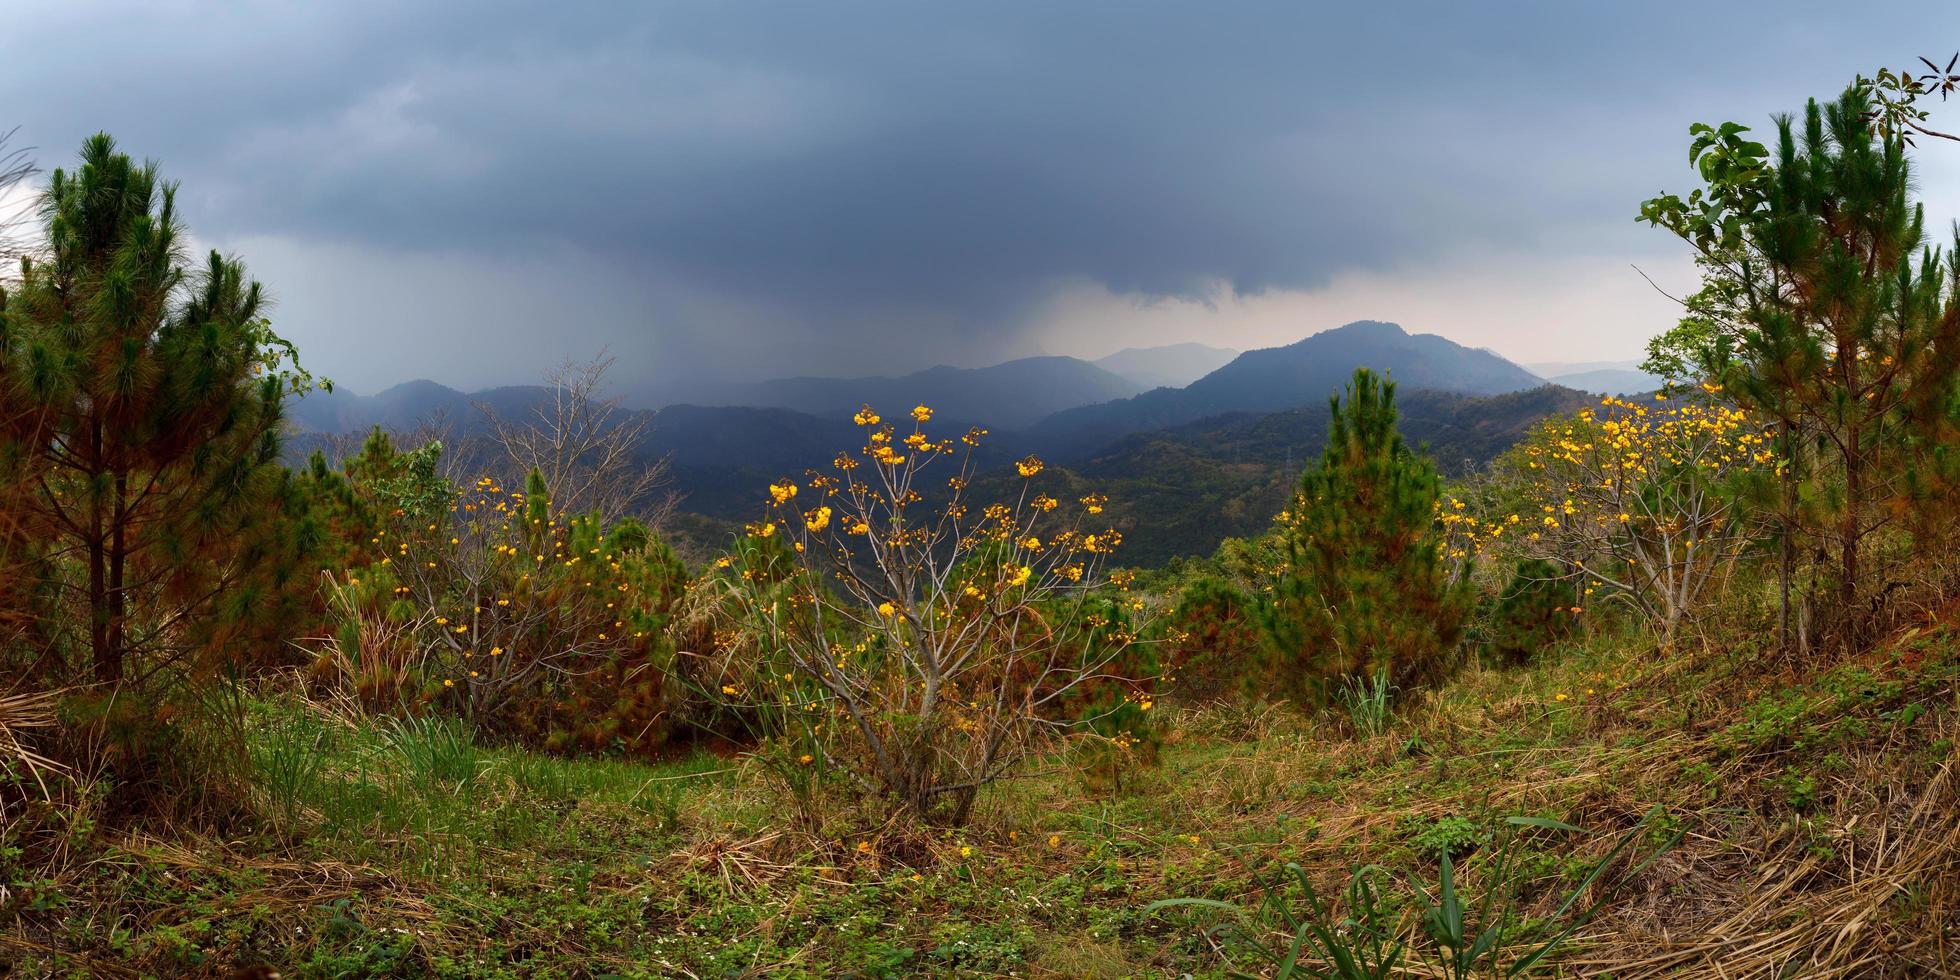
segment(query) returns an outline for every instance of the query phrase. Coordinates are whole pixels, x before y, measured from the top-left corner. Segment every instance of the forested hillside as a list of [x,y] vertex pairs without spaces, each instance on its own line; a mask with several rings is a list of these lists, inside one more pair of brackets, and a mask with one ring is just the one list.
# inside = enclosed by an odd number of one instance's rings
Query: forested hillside
[[[44,179],[0,151],[0,190],[35,202],[0,288],[0,975],[101,977],[1309,977],[1916,978],[1960,972],[1960,229],[1929,229],[1919,160],[1956,139],[1929,126],[1930,96],[1959,92],[1958,56],[1929,72],[1865,76],[1757,132],[1734,122],[1688,130],[1689,191],[1638,203],[1639,218],[1691,263],[1699,284],[1648,347],[1664,390],[1604,398],[1544,383],[1497,355],[1368,320],[1239,356],[1188,385],[1062,409],[969,375],[866,380],[859,399],[824,381],[814,414],[773,406],[632,408],[609,396],[606,357],[469,397],[428,381],[356,398],[310,373],[243,257],[200,249],[167,171],[98,133]],[[1109,373],[1073,360],[1037,367],[1033,384]]]

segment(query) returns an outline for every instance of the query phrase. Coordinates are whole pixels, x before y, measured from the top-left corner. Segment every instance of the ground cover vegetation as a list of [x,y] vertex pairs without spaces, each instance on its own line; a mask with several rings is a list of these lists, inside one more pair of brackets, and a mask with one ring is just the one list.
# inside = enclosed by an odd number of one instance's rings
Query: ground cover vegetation
[[1923,100],[1956,82],[1929,62],[1927,74],[1884,72],[1776,124],[1773,151],[1736,124],[1694,127],[1690,152],[1704,187],[1647,201],[1639,214],[1696,250],[1705,282],[1652,352],[1671,387],[1543,421],[1489,466],[1448,479],[1398,425],[1397,384],[1362,368],[1332,401],[1325,449],[1263,529],[1141,573],[1122,562],[1147,521],[1119,527],[1111,497],[1033,456],[993,461],[984,428],[939,429],[932,406],[863,406],[831,465],[756,486],[751,521],[711,559],[689,567],[667,542],[661,474],[631,461],[594,366],[555,375],[553,408],[468,441],[382,431],[294,469],[280,464],[284,406],[315,388],[238,259],[185,257],[173,186],[99,136],[49,182],[0,306],[0,967],[26,976],[216,976],[1923,976],[1959,973],[1960,572],[1949,546],[1960,523],[1960,243],[1932,244],[1912,195],[1914,138],[1939,139]]

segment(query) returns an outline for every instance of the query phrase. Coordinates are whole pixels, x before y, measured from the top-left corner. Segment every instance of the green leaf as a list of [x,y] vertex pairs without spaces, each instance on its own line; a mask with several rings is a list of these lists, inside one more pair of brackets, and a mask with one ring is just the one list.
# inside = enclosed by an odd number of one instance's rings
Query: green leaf
[[1550,818],[1531,816],[1511,816],[1504,819],[1505,824],[1516,826],[1525,826],[1579,833],[1587,833],[1583,829],[1572,824]]

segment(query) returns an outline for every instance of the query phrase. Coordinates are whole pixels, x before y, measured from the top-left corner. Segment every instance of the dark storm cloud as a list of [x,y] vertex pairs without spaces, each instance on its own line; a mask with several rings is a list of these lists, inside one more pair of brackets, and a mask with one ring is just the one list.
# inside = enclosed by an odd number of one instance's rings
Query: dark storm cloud
[[[1774,25],[1748,13],[1583,4],[1027,3],[443,3],[48,5],[0,14],[0,88],[30,141],[60,152],[101,127],[185,180],[185,204],[200,233],[219,242],[273,238],[480,262],[482,291],[551,291],[552,266],[513,276],[514,256],[571,249],[582,289],[619,294],[580,310],[588,340],[630,344],[645,333],[700,361],[728,356],[711,338],[732,305],[756,311],[741,343],[779,341],[792,360],[825,370],[813,338],[860,338],[909,324],[902,357],[979,352],[1058,281],[1096,281],[1116,293],[1200,297],[1221,281],[1240,291],[1317,288],[1342,271],[1419,264],[1433,256],[1480,247],[1568,250],[1604,229],[1624,234],[1639,194],[1684,183],[1680,135],[1691,118],[1766,114],[1760,93],[1811,71],[1836,82],[1916,44],[1916,32],[1863,24],[1873,41],[1820,66],[1790,57],[1841,25],[1784,5]],[[288,288],[308,297],[332,291],[316,281]],[[423,302],[416,316],[440,321],[444,305]],[[481,322],[497,305],[457,304]]]

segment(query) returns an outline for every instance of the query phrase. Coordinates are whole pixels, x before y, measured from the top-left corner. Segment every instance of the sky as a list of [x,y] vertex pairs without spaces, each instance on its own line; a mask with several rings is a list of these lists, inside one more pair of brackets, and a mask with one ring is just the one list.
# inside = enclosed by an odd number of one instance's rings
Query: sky
[[[1527,362],[1636,359],[1695,281],[1683,244],[1634,220],[1641,199],[1696,185],[1686,157],[1689,123],[1732,119],[1757,127],[1872,70],[1960,48],[1960,9],[1933,4],[1488,3],[822,2],[577,2],[338,0],[334,3],[12,0],[0,4],[0,122],[50,170],[101,129],[181,183],[180,207],[198,242],[239,256],[275,299],[274,324],[313,369],[358,392],[424,376],[462,388],[535,381],[550,364],[612,353],[615,381],[642,402],[674,397],[707,378],[886,374],[1047,353],[1095,358],[1125,347],[1196,341],[1242,349],[1283,344],[1354,319],[1385,319]],[[1936,229],[1960,216],[1960,144],[1921,147],[1920,186]],[[1960,105],[1935,117],[1960,130]]]

